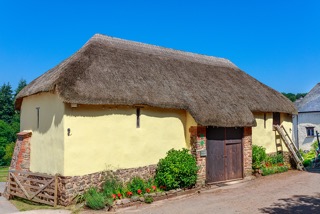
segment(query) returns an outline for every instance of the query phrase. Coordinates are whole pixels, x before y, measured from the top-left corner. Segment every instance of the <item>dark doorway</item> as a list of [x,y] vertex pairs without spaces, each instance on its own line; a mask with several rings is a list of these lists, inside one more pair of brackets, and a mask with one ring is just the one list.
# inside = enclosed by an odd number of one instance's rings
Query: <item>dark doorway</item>
[[276,112],[274,112],[273,115],[273,125],[280,125],[280,113]]
[[216,128],[212,127],[207,127],[207,166],[206,168],[207,182],[215,182],[229,180],[238,179],[243,177],[243,157],[242,146],[243,128],[230,128],[220,127]]

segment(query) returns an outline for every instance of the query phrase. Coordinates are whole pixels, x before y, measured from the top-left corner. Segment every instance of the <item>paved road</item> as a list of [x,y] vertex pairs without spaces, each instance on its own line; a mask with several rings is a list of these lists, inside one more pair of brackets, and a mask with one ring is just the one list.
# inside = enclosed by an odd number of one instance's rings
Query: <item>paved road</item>
[[[11,213],[18,212],[18,209],[14,206],[7,200],[2,196],[0,196],[0,213],[2,214],[6,214]],[[2,194],[4,190],[5,186],[5,182],[0,182],[0,193]]]
[[274,214],[293,213],[320,213],[320,173],[315,173],[295,171],[290,171],[285,173],[268,176],[249,181],[202,192],[198,195],[186,198],[174,199],[156,202],[150,205],[143,205],[140,207],[134,207],[118,210],[119,213],[147,213],[158,214],[201,213],[229,214],[236,213],[270,213]]

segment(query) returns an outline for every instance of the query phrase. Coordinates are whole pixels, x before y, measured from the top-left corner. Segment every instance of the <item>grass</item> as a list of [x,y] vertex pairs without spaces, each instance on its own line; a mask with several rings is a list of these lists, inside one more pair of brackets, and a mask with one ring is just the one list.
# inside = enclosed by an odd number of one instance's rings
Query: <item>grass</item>
[[40,210],[45,210],[43,209],[50,210],[58,210],[60,209],[65,210],[69,210],[73,213],[77,213],[79,210],[74,206],[75,205],[66,207],[62,206],[57,206],[55,207],[47,205],[34,202],[30,201],[20,198],[15,197],[15,198],[9,201],[20,211]]
[[17,198],[13,198],[15,199],[9,201],[20,211],[36,210],[43,209],[59,209],[59,207],[54,207],[47,205],[41,204],[34,202],[23,199]]
[[7,180],[8,173],[9,167],[0,167],[0,182],[6,182]]

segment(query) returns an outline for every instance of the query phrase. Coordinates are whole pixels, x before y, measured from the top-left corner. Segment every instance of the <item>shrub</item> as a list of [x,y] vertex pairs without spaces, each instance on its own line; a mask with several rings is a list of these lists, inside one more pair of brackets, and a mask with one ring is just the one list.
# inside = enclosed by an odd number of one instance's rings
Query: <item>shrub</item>
[[144,180],[142,178],[138,177],[134,177],[134,179],[133,177],[129,183],[127,183],[127,187],[129,191],[130,190],[133,194],[137,195],[138,193],[138,195],[146,193],[145,192],[146,184]]
[[276,165],[269,167],[262,167],[262,175],[265,176],[272,174],[279,173],[283,172],[288,171],[288,167],[283,165],[279,166]]
[[153,197],[149,196],[146,196],[145,199],[145,203],[149,204],[153,202],[154,201]]
[[103,209],[105,206],[105,198],[103,194],[98,192],[96,188],[90,188],[84,195],[85,201],[87,206],[91,208],[92,209],[96,210]]
[[272,164],[284,163],[284,159],[282,154],[272,154],[270,155],[266,155],[268,156],[266,160],[268,162]]
[[167,156],[163,159],[160,159],[158,165],[157,163],[157,168],[155,178],[156,183],[163,189],[169,190],[179,188],[191,187],[196,183],[197,177],[197,173],[198,169],[195,158],[191,155],[187,149],[177,150],[172,149],[167,152]]
[[261,146],[253,145],[252,146],[252,167],[253,169],[257,169],[262,167],[264,163],[267,158],[266,149]]
[[312,159],[305,159],[303,162],[303,166],[306,167],[311,166],[312,162]]

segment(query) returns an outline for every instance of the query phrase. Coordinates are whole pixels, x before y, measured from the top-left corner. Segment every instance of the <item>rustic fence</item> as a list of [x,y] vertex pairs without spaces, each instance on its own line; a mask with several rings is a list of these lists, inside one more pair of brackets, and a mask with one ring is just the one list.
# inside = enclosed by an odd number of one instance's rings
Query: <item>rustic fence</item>
[[7,187],[7,191],[10,196],[15,196],[29,200],[53,206],[57,205],[58,180],[57,176],[52,176],[43,174],[27,172],[25,171],[9,170],[9,178]]

